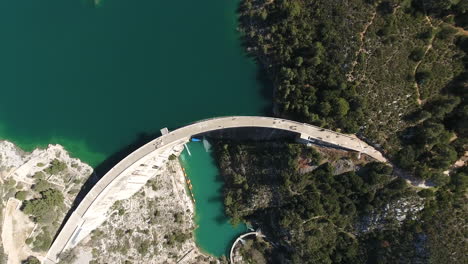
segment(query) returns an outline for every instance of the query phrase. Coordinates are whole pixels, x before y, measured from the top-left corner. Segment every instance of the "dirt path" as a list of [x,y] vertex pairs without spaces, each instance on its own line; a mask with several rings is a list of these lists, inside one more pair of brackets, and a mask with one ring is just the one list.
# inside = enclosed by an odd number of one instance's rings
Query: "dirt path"
[[460,27],[453,26],[458,32],[457,34],[461,35],[468,36],[468,31]]
[[[448,25],[458,31],[457,34],[458,35],[468,36],[468,31],[461,27],[459,27],[455,25],[450,24]],[[454,17],[454,15],[449,15],[445,18],[449,19]]]
[[368,29],[373,23],[377,14],[377,10],[374,10],[369,21],[365,24],[363,29],[359,34],[360,45],[359,48],[355,54],[355,59],[351,64],[351,69],[349,73],[347,74],[348,76],[348,80],[351,81],[353,80],[353,75],[356,64],[357,66],[359,55],[364,51],[365,37],[367,33]]
[[[427,45],[422,59],[418,61],[415,67],[413,72],[413,76],[416,77],[416,74],[424,58],[429,51],[432,47],[432,44],[435,38],[435,34],[433,34],[429,40],[429,44]],[[415,83],[414,83],[417,100],[418,105],[420,105],[424,102],[421,100],[420,87],[415,77]],[[425,16],[425,20],[427,21],[431,28],[435,30],[436,28],[432,23],[432,22],[428,16]]]
[[18,208],[20,204],[20,201],[10,198],[8,201],[5,211],[5,216],[3,224],[2,237],[3,244],[5,251],[8,255],[8,260],[7,264],[19,264],[20,262],[28,257],[27,248],[25,244],[25,240],[33,228],[34,227],[28,219]]

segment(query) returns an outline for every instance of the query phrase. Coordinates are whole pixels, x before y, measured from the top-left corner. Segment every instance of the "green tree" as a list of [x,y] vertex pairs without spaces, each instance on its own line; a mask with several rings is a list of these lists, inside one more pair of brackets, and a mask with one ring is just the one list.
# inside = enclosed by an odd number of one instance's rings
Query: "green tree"
[[296,57],[295,62],[295,66],[299,67],[301,66],[303,62],[303,58],[299,56],[300,57]]
[[431,160],[431,163],[432,167],[440,169],[445,169],[452,165],[457,159],[457,153],[453,146],[444,144],[438,144],[433,147],[431,151],[433,156]]
[[295,17],[300,15],[302,10],[301,3],[298,1],[284,1],[283,4],[283,8],[286,12],[289,17]]
[[68,249],[70,250],[63,251],[63,252],[59,254],[58,259],[59,257],[59,263],[57,264],[66,264],[73,263],[77,258],[76,254],[75,253],[72,249]]
[[413,146],[409,145],[401,149],[396,156],[397,164],[398,162],[399,166],[405,169],[409,169],[413,167],[418,156],[418,155],[414,149]]
[[260,17],[263,21],[267,20],[268,16],[268,14],[266,10],[264,8],[260,13]]
[[43,170],[47,173],[49,174],[56,175],[62,172],[67,169],[67,167],[66,163],[61,161],[57,159],[55,159],[51,161],[50,166]]
[[34,220],[37,222],[47,222],[47,220],[54,219],[55,217],[56,208],[63,205],[64,198],[62,193],[60,191],[53,189],[49,189],[41,193],[41,198],[30,200],[24,201],[22,209],[25,214],[33,216]]
[[413,50],[410,55],[409,58],[414,61],[417,62],[422,60],[424,56],[425,52],[425,49],[423,48],[418,48],[414,50]]
[[336,116],[340,116],[341,117],[345,116],[348,112],[350,108],[349,103],[343,98],[337,98],[333,100],[333,111]]
[[332,106],[327,102],[321,102],[319,105],[319,111],[322,115],[326,117],[327,116],[331,113],[332,109]]
[[432,75],[431,72],[427,71],[420,71],[416,73],[415,77],[416,81],[419,85],[423,85],[426,81],[430,79]]
[[35,239],[33,243],[33,250],[36,251],[47,251],[49,248],[52,242],[52,238],[48,230],[44,228],[43,228],[41,232]]
[[26,191],[19,191],[15,194],[15,198],[22,201],[26,199],[28,192]]
[[23,264],[41,264],[41,263],[37,258],[33,256],[29,256],[27,259],[21,262]]
[[46,190],[51,188],[51,184],[46,180],[39,178],[41,179],[37,180],[36,181],[32,188],[35,191],[40,193]]

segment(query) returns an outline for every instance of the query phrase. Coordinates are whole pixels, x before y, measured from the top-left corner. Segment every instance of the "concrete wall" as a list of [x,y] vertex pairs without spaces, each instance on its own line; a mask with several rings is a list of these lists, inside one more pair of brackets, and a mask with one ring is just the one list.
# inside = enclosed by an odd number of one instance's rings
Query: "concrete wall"
[[[109,210],[116,201],[121,200],[128,199],[142,188],[148,180],[160,173],[160,168],[162,168],[171,154],[178,155],[183,149],[184,140],[173,143],[150,153],[129,166],[120,173],[111,181],[99,181],[87,195],[77,208],[72,214],[65,225],[62,229],[49,250],[44,263],[54,263],[58,262],[57,255],[64,250],[75,247],[78,243],[104,222],[108,218]],[[93,199],[91,203],[86,202]]]

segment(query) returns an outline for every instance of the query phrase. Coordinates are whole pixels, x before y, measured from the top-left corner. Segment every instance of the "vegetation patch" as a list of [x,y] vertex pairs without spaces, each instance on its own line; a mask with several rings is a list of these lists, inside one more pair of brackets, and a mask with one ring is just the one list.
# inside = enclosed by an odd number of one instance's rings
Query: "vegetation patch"
[[66,163],[57,159],[53,159],[50,164],[44,171],[45,172],[52,175],[56,175],[66,170],[67,168],[67,167]]
[[63,204],[64,198],[62,192],[55,189],[48,189],[40,193],[40,198],[25,201],[23,204],[22,209],[24,213],[31,216],[35,222],[46,223],[50,223],[54,221],[58,215],[57,212],[65,205]]
[[[280,116],[346,132],[355,133],[384,152],[394,164],[400,176],[410,175],[437,186],[434,190],[420,191],[416,196],[415,189],[405,187],[402,181],[393,180],[388,171],[376,169],[382,165],[366,165],[353,176],[346,177],[351,183],[341,182],[340,175],[331,176],[330,166],[322,165],[307,174],[299,174],[293,165],[283,166],[285,160],[296,161],[298,153],[281,150],[284,156],[275,158],[264,156],[263,161],[271,165],[267,169],[261,162],[253,163],[248,160],[256,157],[247,146],[229,146],[227,151],[220,149],[220,162],[226,178],[226,210],[236,221],[247,220],[272,229],[270,236],[283,247],[282,253],[267,253],[277,259],[284,256],[294,263],[343,263],[416,263],[467,262],[465,241],[459,232],[466,233],[466,227],[461,225],[468,216],[466,209],[466,167],[461,167],[468,151],[467,59],[468,43],[468,1],[426,0],[353,0],[348,1],[322,0],[312,1],[298,0],[271,1],[243,0],[240,9],[240,25],[247,49],[265,68],[274,84],[275,113]],[[398,222],[399,229],[390,224],[385,224],[369,232],[361,233],[350,227],[379,212],[382,207],[407,198],[423,199],[423,209],[409,218]],[[268,171],[269,184],[265,187],[249,177],[263,170]],[[345,197],[340,195],[362,186],[367,187]],[[250,167],[254,168],[249,174],[244,171]],[[261,218],[270,219],[270,223],[264,223]],[[412,204],[413,209],[421,206]]]
[[[277,259],[286,259],[295,263],[322,263],[343,262],[356,263],[362,257],[359,252],[361,245],[358,236],[362,231],[356,227],[359,219],[370,214],[379,214],[385,206],[404,197],[416,196],[416,193],[409,188],[404,180],[392,176],[392,169],[381,163],[369,163],[359,170],[336,174],[331,164],[327,162],[318,164],[323,158],[314,149],[297,144],[280,143],[272,144],[249,144],[224,143],[216,147],[223,176],[226,180],[225,191],[226,212],[236,221],[248,221],[262,230],[268,239],[275,242],[278,246],[263,250],[268,263]],[[300,170],[306,166],[316,167],[310,171]],[[395,229],[401,224],[396,222]]]

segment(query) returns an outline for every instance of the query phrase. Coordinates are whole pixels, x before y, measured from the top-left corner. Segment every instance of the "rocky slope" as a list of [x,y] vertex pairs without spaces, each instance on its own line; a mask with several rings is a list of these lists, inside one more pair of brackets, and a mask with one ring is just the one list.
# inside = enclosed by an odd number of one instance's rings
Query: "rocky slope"
[[[16,264],[30,256],[42,257],[50,244],[52,238],[86,179],[93,173],[93,169],[88,165],[75,158],[70,157],[69,153],[60,145],[50,145],[45,149],[36,149],[32,152],[24,152],[9,141],[0,141],[0,210],[2,222],[0,228],[2,240],[0,254],[0,263]],[[47,214],[43,214],[39,220],[30,214],[26,215],[23,211],[25,203],[43,199],[44,191],[55,190],[61,193],[60,205],[54,207]]]
[[103,225],[93,232],[91,236],[78,245],[70,255],[75,262],[82,261],[94,263],[218,263],[214,258],[201,253],[195,244],[193,233],[195,226],[193,221],[194,213],[194,207],[186,188],[184,173],[177,159],[171,159],[166,165],[162,172],[151,180],[137,193],[129,199],[116,202],[109,213],[109,218]]

